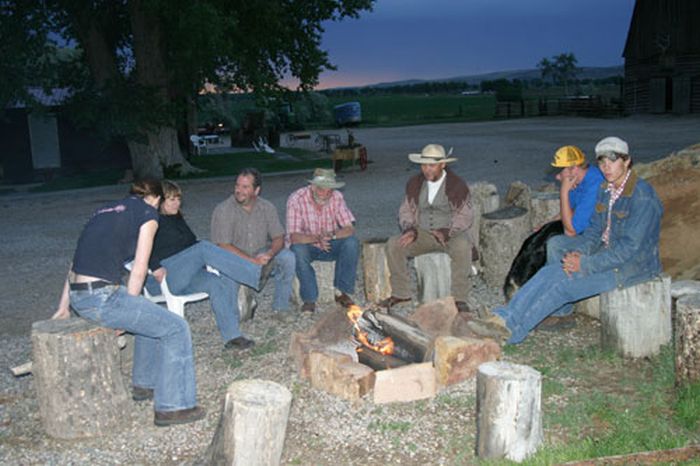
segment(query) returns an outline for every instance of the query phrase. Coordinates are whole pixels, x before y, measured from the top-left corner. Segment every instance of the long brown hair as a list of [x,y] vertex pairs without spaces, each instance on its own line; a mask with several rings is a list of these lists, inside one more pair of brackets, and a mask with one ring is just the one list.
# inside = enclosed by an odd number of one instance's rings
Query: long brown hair
[[162,200],[163,196],[164,198],[161,182],[153,178],[142,178],[144,179],[137,180],[132,183],[130,190],[130,194],[143,198],[150,195],[155,197],[160,196]]

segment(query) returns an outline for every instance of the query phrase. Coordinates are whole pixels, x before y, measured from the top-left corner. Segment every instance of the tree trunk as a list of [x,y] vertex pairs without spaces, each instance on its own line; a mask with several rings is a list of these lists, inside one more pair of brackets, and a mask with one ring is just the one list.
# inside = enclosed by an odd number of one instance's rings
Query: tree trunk
[[[129,5],[129,10],[133,39],[133,47],[136,66],[137,81],[140,85],[152,89],[164,108],[169,105],[168,88],[169,77],[166,62],[160,20],[143,6],[143,0],[130,0]],[[192,166],[185,158],[178,142],[176,125],[164,125],[146,130],[147,142],[130,141],[129,146],[135,178],[151,177],[162,178],[163,172],[162,167],[177,167],[180,174],[185,174],[201,171]]]
[[541,406],[541,374],[531,367],[503,362],[488,362],[479,366],[477,374],[477,456],[487,458],[505,458],[519,462],[535,452],[543,441],[543,432]]
[[113,330],[99,327],[84,319],[74,318],[65,320],[47,320],[35,322],[31,328],[33,369],[42,423],[48,434],[56,438],[67,439],[97,436],[112,432],[129,408],[129,398],[120,368],[120,358],[116,335]]
[[226,393],[223,410],[217,429],[207,454],[208,459],[207,464],[219,465],[271,466],[279,464],[281,459],[292,396],[288,389],[274,382],[262,380],[243,380],[231,383]]

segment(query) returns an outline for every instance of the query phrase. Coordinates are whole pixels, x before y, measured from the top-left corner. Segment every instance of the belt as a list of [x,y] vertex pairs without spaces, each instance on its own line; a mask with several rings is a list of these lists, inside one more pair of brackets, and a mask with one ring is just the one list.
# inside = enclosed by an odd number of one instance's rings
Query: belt
[[101,280],[97,280],[97,281],[81,283],[70,283],[70,289],[74,291],[82,291],[86,290],[90,291],[102,288],[109,286],[116,286],[114,283],[106,281]]

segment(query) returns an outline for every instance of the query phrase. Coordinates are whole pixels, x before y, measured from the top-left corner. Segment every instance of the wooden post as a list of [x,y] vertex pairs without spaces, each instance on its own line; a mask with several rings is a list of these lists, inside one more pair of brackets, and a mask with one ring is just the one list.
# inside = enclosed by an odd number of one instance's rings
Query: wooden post
[[368,303],[376,303],[391,296],[391,292],[390,275],[386,257],[386,238],[365,241],[362,246],[362,265],[364,280],[365,297]]
[[239,319],[241,322],[249,320],[253,318],[258,305],[256,298],[257,293],[251,288],[240,284],[238,292],[238,302],[240,317]]
[[120,355],[114,330],[100,327],[84,319],[74,318],[65,320],[46,320],[33,323],[31,336],[33,367],[42,425],[50,436],[62,439],[72,439],[97,436],[113,431],[129,408],[129,396],[120,369]]
[[519,462],[535,452],[543,440],[543,432],[541,408],[541,374],[531,367],[504,362],[487,362],[479,366],[477,373],[477,455],[486,458],[505,458]]
[[484,277],[487,284],[493,287],[502,287],[511,265],[523,242],[530,233],[530,222],[528,211],[520,207],[508,206],[491,213],[483,215],[481,222],[480,237],[481,253]]
[[661,346],[671,341],[671,311],[670,276],[663,275],[654,279],[626,288],[613,290],[600,295],[601,339],[603,348],[613,349],[624,357],[636,358],[655,355],[659,352]]
[[676,383],[678,386],[700,381],[700,294],[688,294],[678,299],[676,303],[675,328],[675,371]]
[[434,301],[451,295],[451,258],[445,253],[438,252],[419,255],[414,258],[414,266],[416,271],[418,295],[418,299],[420,303],[425,303]]
[[[317,304],[330,304],[335,302],[335,291],[333,283],[334,279],[335,262],[315,261],[312,264],[316,277],[319,294]],[[295,277],[293,283],[293,298],[297,303],[301,303],[301,299],[299,291],[299,282],[297,277]]]
[[227,391],[219,423],[207,453],[207,464],[220,465],[271,466],[280,464],[284,443],[292,395],[288,389],[274,382],[255,379],[232,382]]

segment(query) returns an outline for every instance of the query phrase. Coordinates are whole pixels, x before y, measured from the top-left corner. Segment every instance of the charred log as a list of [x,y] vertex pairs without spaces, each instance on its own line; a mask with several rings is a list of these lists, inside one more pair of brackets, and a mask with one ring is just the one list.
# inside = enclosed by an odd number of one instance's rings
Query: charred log
[[358,354],[359,362],[368,366],[375,370],[385,370],[404,366],[409,364],[409,362],[390,355],[384,355],[366,347],[358,348]]
[[368,344],[375,348],[383,347],[387,337],[392,337],[393,343],[393,349],[390,354],[399,359],[409,362],[422,362],[423,355],[416,351],[411,347],[404,345],[399,342],[391,335],[380,327],[377,320],[374,320],[371,313],[366,313],[359,318],[353,331],[356,340],[362,343],[362,337],[360,333],[364,331]]
[[432,358],[433,339],[414,323],[399,316],[391,315],[375,311],[365,311],[366,319],[377,323],[384,333],[392,337],[397,347],[404,348],[414,354],[415,357],[414,362],[424,362]]

